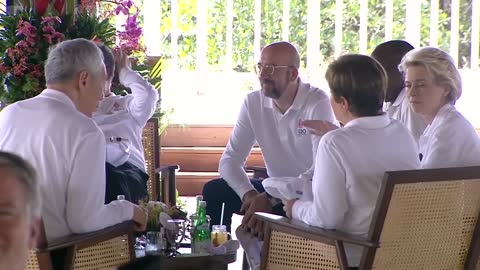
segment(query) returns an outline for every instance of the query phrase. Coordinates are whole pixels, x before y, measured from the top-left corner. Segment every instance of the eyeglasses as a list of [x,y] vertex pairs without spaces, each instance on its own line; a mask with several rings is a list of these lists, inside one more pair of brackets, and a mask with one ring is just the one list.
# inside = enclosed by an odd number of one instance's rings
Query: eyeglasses
[[255,73],[258,75],[263,74],[261,73],[268,75],[273,75],[275,71],[276,68],[288,68],[292,66],[284,65],[263,65],[259,63],[255,65]]

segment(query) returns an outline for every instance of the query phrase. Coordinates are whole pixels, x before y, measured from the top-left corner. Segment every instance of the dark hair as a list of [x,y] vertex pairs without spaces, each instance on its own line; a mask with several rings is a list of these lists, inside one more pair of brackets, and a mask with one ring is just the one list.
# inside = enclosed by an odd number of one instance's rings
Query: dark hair
[[345,98],[349,104],[350,112],[354,115],[359,117],[368,116],[375,116],[382,113],[384,98],[384,93],[387,86],[387,77],[384,69],[376,60],[369,56],[357,54],[348,54],[340,57],[329,65],[325,76],[330,88],[332,96],[338,102],[341,97]]
[[102,43],[96,43],[97,47],[98,46],[102,53],[104,57],[104,59],[103,59],[107,74],[107,79],[109,79],[113,78],[115,70],[115,59],[112,50],[106,46]]
[[6,168],[12,170],[23,189],[25,198],[27,204],[30,209],[30,214],[37,217],[40,217],[41,202],[40,193],[40,189],[36,173],[34,169],[31,164],[19,156],[15,154],[7,152],[0,151],[0,168]]

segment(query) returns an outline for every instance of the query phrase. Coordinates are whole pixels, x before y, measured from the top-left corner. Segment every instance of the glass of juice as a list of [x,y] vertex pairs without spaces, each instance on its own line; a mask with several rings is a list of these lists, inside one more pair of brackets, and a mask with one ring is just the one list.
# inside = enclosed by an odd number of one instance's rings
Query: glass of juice
[[228,241],[230,237],[230,233],[228,233],[226,229],[226,225],[213,225],[212,227],[211,236],[211,240],[214,247],[219,246],[223,244]]

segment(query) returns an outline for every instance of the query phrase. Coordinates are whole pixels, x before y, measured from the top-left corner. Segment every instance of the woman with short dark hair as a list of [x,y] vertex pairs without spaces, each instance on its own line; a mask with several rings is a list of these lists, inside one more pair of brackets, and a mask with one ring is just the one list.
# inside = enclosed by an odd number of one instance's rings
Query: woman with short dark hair
[[[369,56],[354,54],[342,56],[330,64],[326,73],[326,78],[331,90],[331,103],[336,118],[345,126],[326,133],[320,140],[315,165],[315,171],[312,181],[313,200],[291,200],[286,203],[287,215],[311,225],[329,229],[334,229],[363,237],[367,235],[385,171],[415,169],[419,167],[416,144],[408,129],[398,121],[388,117],[382,110],[387,79],[384,69],[378,62]],[[345,244],[349,266],[355,267],[359,265],[362,249]]]

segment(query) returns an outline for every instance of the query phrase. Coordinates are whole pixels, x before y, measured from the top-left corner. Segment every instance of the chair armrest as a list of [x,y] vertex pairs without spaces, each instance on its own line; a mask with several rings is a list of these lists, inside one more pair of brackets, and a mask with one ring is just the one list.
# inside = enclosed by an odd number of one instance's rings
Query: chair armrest
[[134,229],[134,222],[130,220],[108,227],[104,229],[92,232],[81,234],[74,234],[59,238],[55,240],[48,243],[47,247],[36,249],[41,252],[56,250],[72,246],[76,246],[80,249],[87,246],[91,246],[122,235],[126,234],[133,233]]
[[255,218],[266,222],[269,227],[275,230],[281,231],[289,234],[328,244],[335,245],[335,241],[339,241],[372,248],[378,247],[378,243],[372,242],[360,237],[333,230],[328,230],[308,225],[300,221],[287,218],[271,214],[263,213],[255,213]]
[[161,166],[155,169],[155,173],[165,172],[174,171],[178,169],[179,169],[179,165],[168,165],[166,166]]
[[249,172],[253,171],[253,178],[256,179],[262,179],[267,178],[269,177],[267,171],[268,170],[264,167],[256,166],[246,166],[245,169],[248,173]]

